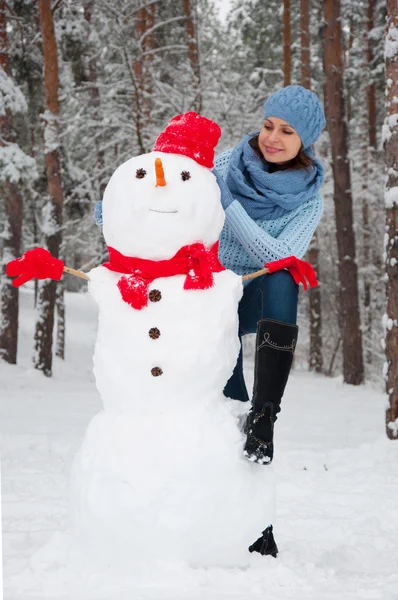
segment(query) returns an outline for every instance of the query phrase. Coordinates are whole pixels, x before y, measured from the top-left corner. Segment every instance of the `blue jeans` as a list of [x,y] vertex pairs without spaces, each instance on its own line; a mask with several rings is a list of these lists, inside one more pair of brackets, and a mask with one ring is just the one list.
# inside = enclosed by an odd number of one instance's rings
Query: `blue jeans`
[[[298,287],[289,272],[285,270],[281,270],[269,275],[260,276],[251,281],[244,289],[243,296],[239,304],[239,333],[240,341],[243,335],[256,332],[258,320],[265,318],[295,324],[297,319]],[[233,374],[225,386],[224,395],[230,398],[248,402],[249,398],[243,374],[242,344],[239,355]]]

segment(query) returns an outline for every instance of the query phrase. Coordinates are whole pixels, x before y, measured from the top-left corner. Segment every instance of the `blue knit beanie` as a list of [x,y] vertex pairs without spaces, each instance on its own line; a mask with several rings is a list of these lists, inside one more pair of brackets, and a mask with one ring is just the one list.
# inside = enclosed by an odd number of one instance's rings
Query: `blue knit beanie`
[[270,96],[264,103],[263,112],[264,118],[273,117],[281,118],[292,126],[296,131],[300,138],[305,149],[312,145],[318,138],[326,124],[325,118],[322,105],[318,97],[311,91],[299,85],[290,85],[279,90]]

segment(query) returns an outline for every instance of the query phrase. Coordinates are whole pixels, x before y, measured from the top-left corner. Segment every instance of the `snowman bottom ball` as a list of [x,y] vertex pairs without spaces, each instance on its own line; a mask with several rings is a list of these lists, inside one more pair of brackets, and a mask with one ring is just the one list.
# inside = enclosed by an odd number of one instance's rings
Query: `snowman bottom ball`
[[90,551],[105,560],[106,564],[118,563],[121,557],[129,564],[145,561],[182,561],[194,566],[236,566],[249,564],[251,556],[247,549],[274,519],[274,485],[272,468],[250,463],[242,455],[243,440],[231,407],[234,403],[221,396],[213,399],[212,406],[187,406],[185,411],[166,411],[153,421],[141,416],[130,417],[98,413],[90,423],[82,446],[75,459],[71,481],[71,506],[74,531],[83,544],[88,544]]

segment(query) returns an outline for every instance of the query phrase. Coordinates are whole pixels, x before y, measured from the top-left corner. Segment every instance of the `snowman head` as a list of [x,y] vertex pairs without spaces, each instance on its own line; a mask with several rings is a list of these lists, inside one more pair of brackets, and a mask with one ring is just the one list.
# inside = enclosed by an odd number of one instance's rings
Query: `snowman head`
[[194,113],[187,113],[174,118],[157,140],[153,152],[130,159],[117,169],[108,183],[103,200],[103,232],[107,244],[125,255],[158,260],[170,258],[183,246],[202,241],[208,248],[218,240],[224,221],[224,213],[220,201],[220,191],[215,178],[210,169],[213,165],[214,148],[221,133],[218,125]]

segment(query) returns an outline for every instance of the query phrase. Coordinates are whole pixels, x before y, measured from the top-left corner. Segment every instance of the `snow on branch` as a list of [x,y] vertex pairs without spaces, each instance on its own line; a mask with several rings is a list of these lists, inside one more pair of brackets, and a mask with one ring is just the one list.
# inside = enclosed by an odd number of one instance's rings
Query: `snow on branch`
[[392,24],[389,28],[386,34],[385,49],[385,59],[391,59],[398,54],[398,29]]
[[393,208],[394,205],[398,207],[398,187],[396,186],[395,186],[385,190],[385,202],[386,208]]
[[392,114],[387,116],[383,124],[382,129],[382,142],[384,143],[390,140],[390,139],[394,132],[393,130],[397,128],[398,124],[398,113],[394,113]]
[[393,421],[389,421],[387,424],[387,427],[391,430],[394,437],[398,437],[398,418]]
[[48,154],[52,152],[58,148],[59,144],[59,118],[47,109],[45,112],[40,115],[43,122],[44,130],[44,153]]
[[186,45],[178,44],[172,44],[174,45],[170,45],[152,49],[142,53],[142,56],[144,56],[152,54],[156,54],[160,52],[172,50],[181,50],[186,51]]
[[160,22],[156,24],[144,32],[143,34],[138,41],[139,44],[142,45],[143,40],[148,36],[150,35],[157,29],[173,22],[184,20],[186,19],[185,15],[183,16],[176,16]]
[[10,143],[0,147],[0,181],[5,181],[7,180],[13,183],[18,183],[22,181],[27,182],[37,179],[38,175],[36,166],[36,162],[34,158],[24,153],[22,149],[15,143]]
[[49,199],[42,209],[41,232],[47,237],[55,235],[59,232],[61,228],[57,221],[55,213],[55,208],[53,203]]
[[368,39],[377,42],[382,38],[383,38],[385,30],[385,24],[373,27],[367,34]]
[[22,92],[14,82],[11,77],[10,78],[1,66],[0,69],[0,116],[4,116],[7,110],[11,111],[11,113],[25,113],[27,110],[27,106],[26,101]]

